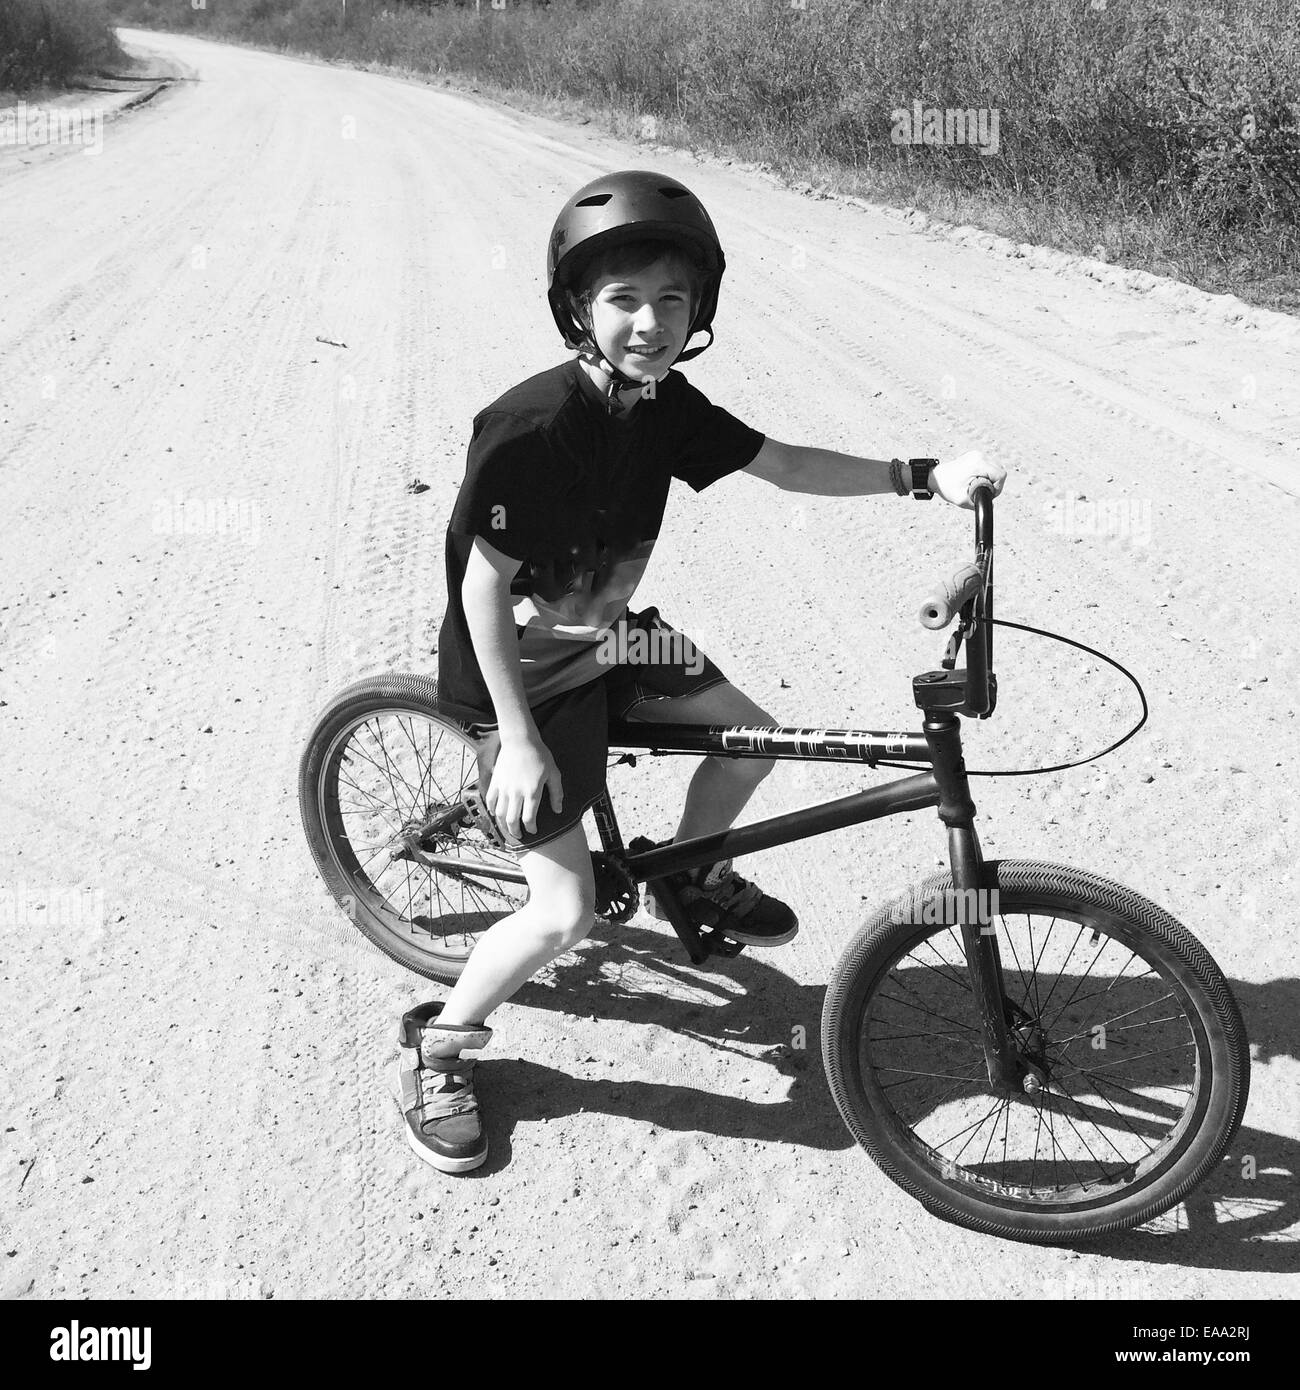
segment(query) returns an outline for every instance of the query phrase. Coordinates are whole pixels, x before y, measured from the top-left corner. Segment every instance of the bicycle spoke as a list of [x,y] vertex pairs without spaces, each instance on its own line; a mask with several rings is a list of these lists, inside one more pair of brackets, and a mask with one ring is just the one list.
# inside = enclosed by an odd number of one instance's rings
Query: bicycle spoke
[[[882,1066],[876,1068],[878,1073],[899,1073],[903,1075],[918,1078],[928,1078],[954,1080],[960,1083],[966,1083],[976,1078],[977,1073],[967,1077],[955,1077],[948,1073],[915,1070],[895,1067]],[[895,1082],[881,1085],[883,1090],[903,1083]]]
[[[970,992],[970,986],[958,977],[948,975],[943,971],[927,962],[923,961],[918,958],[917,963],[932,971],[939,976],[966,992]],[[938,959],[945,965],[954,968],[953,963],[948,961],[937,950],[929,940],[924,944],[930,948]]]
[[[977,1131],[983,1124],[990,1114],[999,1109],[1004,1102],[1002,1098],[997,1098],[991,1108],[987,1111],[976,1121],[953,1134],[947,1139],[931,1145],[938,1150],[942,1150],[944,1144],[954,1142],[964,1134],[969,1134],[973,1131]],[[950,1160],[954,1165],[956,1160]],[[965,1144],[960,1152],[964,1151]],[[970,1142],[969,1136],[966,1143]]]
[[[1137,1006],[1122,1013],[1110,1016],[1099,1021],[1101,1026],[1105,1028],[1107,1035],[1126,1030],[1111,1028],[1112,1024],[1159,1003],[1163,1003],[1171,999],[1176,999],[1176,995],[1171,992]],[[1164,1020],[1149,1020],[1142,1024],[1130,1026],[1137,1027],[1150,1026],[1159,1021],[1169,1021],[1178,1017],[1183,1017],[1182,1013],[1175,1015],[1170,1015]],[[1086,1034],[1071,1035],[1075,1038],[1086,1036]],[[1099,1025],[1094,1024],[1089,1031]]]
[[[1065,967],[1073,957],[1074,951],[1085,929],[1080,925],[1077,929],[1076,934],[1067,951],[1061,969],[1057,971],[1056,976],[1046,998],[1037,1009],[1037,1016],[1041,1019],[1043,1014],[1061,980],[1065,977]],[[1057,918],[1053,916],[1053,927]]]
[[[1015,966],[1020,977],[1023,990],[1022,1001],[1028,1002],[1031,991],[1031,986],[1029,980],[1027,980],[1016,949],[1014,939],[1006,929],[1005,919],[1001,919],[1003,926],[1003,932],[999,940],[1005,939],[1010,949]],[[1033,972],[1033,963],[1031,958],[1031,977]]]
[[[1063,1087],[1059,1087],[1051,1094],[1059,1094],[1074,1104],[1075,1108],[1079,1110],[1081,1116],[1086,1119],[1087,1114],[1080,1102]],[[1097,1130],[1120,1158],[1128,1162],[1127,1158],[1118,1148],[1101,1127],[1094,1121],[1092,1120],[1093,1128]],[[1129,1124],[1126,1117],[1123,1116],[1111,1106],[1110,1108],[1116,1117],[1120,1119],[1133,1135],[1136,1138],[1141,1142],[1142,1138]],[[1078,1130],[1068,1113],[1063,1112],[1062,1117],[1071,1127],[1077,1134]],[[1087,1149],[1094,1162],[1100,1162],[1092,1152],[1085,1141],[1080,1134],[1081,1141]]]
[[[359,755],[373,765],[387,781],[392,795],[392,802],[400,817],[405,818],[393,778],[393,769],[381,735],[375,733],[367,724],[366,728],[371,737],[377,741],[379,746],[378,750],[383,762],[379,762],[369,751],[362,747],[358,740]],[[407,786],[408,793],[411,789]]]
[[1193,1039],[1169,1047],[1155,1049],[1103,1065],[1089,1068],[1077,1067],[1071,1069],[1071,1073],[1078,1072],[1087,1075],[1094,1075],[1117,1066],[1122,1066],[1146,1058],[1165,1055],[1169,1053],[1196,1047]]
[[[892,1035],[872,1035],[872,1042],[914,1040],[920,1038],[936,1038],[945,1037],[954,1038],[960,1035],[954,1032],[934,1032],[929,1031],[921,1033],[900,1034]],[[967,1028],[962,1031],[972,1031]]]
[[882,995],[882,997],[918,1011],[929,1014],[946,1022],[951,1023],[963,1031],[977,1034],[978,1030],[962,1023],[958,1020],[944,1014],[926,1008],[922,1005],[912,1003],[907,1000],[897,999],[887,995]]

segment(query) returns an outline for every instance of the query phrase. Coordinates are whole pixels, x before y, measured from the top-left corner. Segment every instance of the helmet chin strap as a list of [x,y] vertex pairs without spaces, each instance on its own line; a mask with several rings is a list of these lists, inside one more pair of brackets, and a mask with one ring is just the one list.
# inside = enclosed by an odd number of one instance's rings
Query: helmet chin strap
[[609,384],[605,391],[607,408],[612,415],[619,412],[618,392],[623,389],[635,388],[639,391],[644,390],[645,384],[643,380],[630,377],[619,371],[588,338],[578,347],[580,359],[589,364],[609,379]]

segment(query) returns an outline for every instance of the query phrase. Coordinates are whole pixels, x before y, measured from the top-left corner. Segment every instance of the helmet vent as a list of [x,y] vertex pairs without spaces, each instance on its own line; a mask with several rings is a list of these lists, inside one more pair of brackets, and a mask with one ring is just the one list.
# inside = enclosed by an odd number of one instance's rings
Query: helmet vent
[[690,191],[683,187],[677,187],[660,187],[659,192],[664,196],[670,198],[692,197]]
[[580,201],[575,205],[578,207],[587,207],[602,206],[611,200],[612,194],[607,192],[593,195]]

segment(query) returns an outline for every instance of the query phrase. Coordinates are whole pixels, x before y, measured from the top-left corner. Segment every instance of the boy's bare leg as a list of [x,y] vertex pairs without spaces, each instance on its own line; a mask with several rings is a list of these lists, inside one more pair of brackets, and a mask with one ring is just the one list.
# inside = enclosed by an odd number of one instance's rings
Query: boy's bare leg
[[521,855],[519,861],[531,891],[528,903],[521,909],[493,925],[479,940],[437,1018],[440,1025],[484,1024],[489,1014],[546,964],[588,936],[594,921],[595,894],[590,852],[582,825],[577,825],[554,840]]
[[[689,786],[683,814],[674,839],[679,841],[730,829],[760,783],[773,769],[775,761],[766,759],[708,757],[700,764]],[[644,701],[629,712],[628,718],[650,722],[757,725],[770,725],[778,722],[729,682],[692,695]]]

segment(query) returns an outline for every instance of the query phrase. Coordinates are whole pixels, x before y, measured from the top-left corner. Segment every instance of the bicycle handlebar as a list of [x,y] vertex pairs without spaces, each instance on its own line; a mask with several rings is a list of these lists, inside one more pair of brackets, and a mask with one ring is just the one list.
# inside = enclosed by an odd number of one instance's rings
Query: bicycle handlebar
[[974,478],[968,492],[976,514],[976,561],[965,565],[933,590],[921,606],[919,617],[923,627],[938,631],[948,626],[965,603],[977,594],[985,582],[992,549],[992,490],[982,478]]
[[962,606],[976,593],[983,583],[983,573],[979,565],[972,561],[942,583],[922,605],[920,611],[920,620],[923,626],[932,630],[938,630],[948,626]]
[[[964,626],[956,639],[950,642],[943,661],[943,671],[927,673],[913,680],[918,706],[928,711],[947,710],[987,719],[996,704],[996,680],[992,668],[992,623],[993,493],[985,478],[972,479],[970,497],[975,515],[975,558],[938,586],[922,605],[918,616],[923,626],[933,631],[947,627],[960,614]],[[963,671],[954,671],[957,645],[965,638],[968,663]]]

